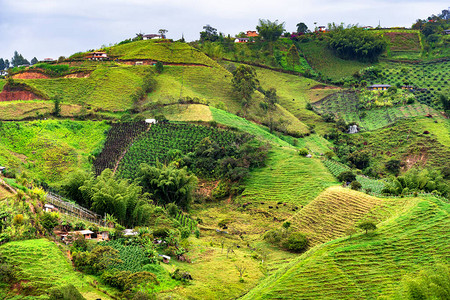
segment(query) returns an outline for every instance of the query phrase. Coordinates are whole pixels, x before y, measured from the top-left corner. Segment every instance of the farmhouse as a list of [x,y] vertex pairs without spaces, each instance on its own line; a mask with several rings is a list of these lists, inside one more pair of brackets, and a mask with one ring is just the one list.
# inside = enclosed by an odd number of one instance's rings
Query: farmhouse
[[51,58],[45,58],[44,57],[43,62],[54,62],[57,61]]
[[249,38],[237,38],[233,41],[236,43],[245,43],[249,42]]
[[91,60],[109,60],[109,58],[106,53],[107,52],[101,52],[93,51],[95,52],[91,52],[87,57],[86,55],[86,59]]
[[319,32],[325,32],[326,31],[326,27],[324,26],[319,26],[318,29]]
[[401,89],[406,90],[412,91],[414,90],[414,86],[410,85],[405,85],[401,86]]
[[257,37],[260,35],[255,31],[247,31],[246,34],[247,37]]
[[143,39],[145,40],[156,39],[160,39],[164,38],[160,35],[156,34],[145,34],[147,35],[143,35]]
[[383,84],[376,84],[374,85],[368,86],[367,89],[372,90],[387,90],[390,86],[391,88],[391,85]]

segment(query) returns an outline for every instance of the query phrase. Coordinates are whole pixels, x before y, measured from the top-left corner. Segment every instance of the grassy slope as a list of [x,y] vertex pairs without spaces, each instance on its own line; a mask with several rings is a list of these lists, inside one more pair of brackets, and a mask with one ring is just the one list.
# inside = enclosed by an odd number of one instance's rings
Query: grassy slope
[[177,42],[169,43],[171,42],[161,42],[150,40],[144,40],[116,46],[105,49],[110,56],[124,60],[133,59],[131,60],[147,59],[169,63],[201,64],[213,67],[217,67],[218,65],[215,61],[206,56],[205,54],[185,43]]
[[[51,114],[54,110],[54,102],[44,100],[40,100],[24,101],[19,100],[15,101],[0,102],[0,111],[2,112],[0,116],[0,120],[21,120],[29,118],[34,118],[40,115]],[[80,112],[81,106],[73,104],[64,104],[64,102],[61,106],[61,116],[66,117],[71,117],[75,115]]]
[[151,69],[149,67],[137,66],[106,67],[99,65],[89,78],[68,78],[46,79],[39,79],[17,80],[31,86],[44,93],[50,99],[57,96],[61,97],[63,103],[67,103],[90,106],[104,110],[116,111],[130,109],[133,104],[132,97],[143,84],[144,71]]
[[[93,277],[74,271],[72,266],[64,255],[53,242],[43,239],[30,240],[11,242],[0,246],[0,253],[7,257],[8,261],[18,269],[22,288],[28,287],[35,291],[33,295],[45,294],[52,287],[59,287],[69,284],[73,284],[83,295],[87,299],[110,299],[107,295],[92,287],[88,283],[96,280]],[[9,291],[3,291],[3,296],[8,298],[13,295],[6,296]],[[14,296],[16,291],[13,290]]]
[[309,63],[315,70],[320,72],[325,75],[325,76],[335,80],[343,77],[350,76],[361,69],[366,68],[372,64],[367,63],[363,63],[356,61],[344,60],[337,57],[326,46],[326,41],[310,41],[305,43],[299,43],[300,50],[304,53]]
[[327,189],[291,218],[289,220],[295,229],[308,235],[311,245],[314,246],[334,239],[344,235],[346,230],[354,227],[358,221],[365,218],[377,209],[384,211],[395,208],[395,203],[400,203],[405,204],[399,198],[391,201],[370,196],[366,194],[336,186]]
[[[217,107],[222,107],[231,112],[243,114],[240,103],[233,95],[231,81],[232,76],[229,72],[222,68],[217,68],[169,66],[165,68],[163,73],[155,77],[157,83],[157,87],[153,92],[149,94],[148,99],[144,102],[144,106],[149,103],[159,103],[163,104],[176,103],[180,96],[194,98],[198,98],[211,105]],[[273,112],[277,119],[281,117],[288,121],[287,130],[290,132],[295,132],[304,133],[308,131],[307,126],[300,121],[293,115],[282,107],[279,107]],[[246,114],[249,118],[263,121],[265,117],[258,105],[262,100],[262,96],[259,92],[255,92],[252,102]]]
[[286,148],[273,148],[269,155],[267,166],[261,169],[255,170],[250,178],[246,183],[246,188],[242,194],[242,197],[245,201],[256,202],[264,201],[266,205],[272,205],[279,202],[288,203],[296,205],[306,205],[313,199],[323,190],[327,187],[338,184],[322,163],[317,159],[300,157],[295,150]]
[[256,68],[258,78],[263,88],[267,89],[271,87],[276,88],[279,99],[279,104],[304,123],[310,125],[314,124],[318,130],[322,129],[326,126],[320,117],[313,112],[305,108],[308,102],[313,102],[326,96],[336,91],[333,89],[311,89],[321,83],[304,77],[282,73],[261,68]]
[[0,165],[3,165],[20,170],[27,170],[32,178],[49,182],[55,182],[59,181],[72,170],[79,168],[90,169],[90,164],[88,161],[89,154],[102,145],[104,138],[104,132],[108,129],[108,125],[103,122],[94,122],[90,121],[82,122],[49,120],[47,121],[39,121],[15,123],[16,122],[4,122],[0,130]]
[[360,234],[350,239],[346,238],[339,239],[314,248],[300,257],[297,261],[287,268],[261,282],[259,286],[246,295],[243,299],[290,299],[294,298],[303,299],[375,299],[381,296],[393,296],[398,288],[401,279],[405,274],[412,273],[440,261],[449,262],[450,241],[447,233],[450,225],[450,220],[449,216],[450,208],[449,204],[436,199],[410,199],[414,207],[378,225],[378,229],[372,234]]

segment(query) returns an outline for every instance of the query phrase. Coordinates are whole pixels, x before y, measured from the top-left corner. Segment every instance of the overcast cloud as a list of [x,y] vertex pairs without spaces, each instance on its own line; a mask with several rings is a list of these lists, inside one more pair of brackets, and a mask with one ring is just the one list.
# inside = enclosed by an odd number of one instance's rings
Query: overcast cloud
[[396,26],[410,27],[417,18],[423,19],[448,8],[449,2],[440,0],[379,0],[375,1],[351,0],[298,0],[258,1],[236,0],[221,1],[203,0],[194,1],[184,0],[19,0],[0,0],[0,57],[11,59],[15,49],[29,60],[35,56],[39,59],[50,57],[68,56],[76,52],[98,48],[102,46],[116,43],[127,38],[134,37],[136,33],[157,33],[158,29],[168,29],[167,38],[180,39],[182,35],[189,41],[198,39],[204,25],[209,24],[224,33],[233,35],[245,30],[254,30],[259,19],[278,20],[285,23],[286,31],[294,31],[298,22],[305,22],[309,28],[314,28],[314,21],[319,25],[326,25],[331,22],[377,26],[379,22],[385,27]]

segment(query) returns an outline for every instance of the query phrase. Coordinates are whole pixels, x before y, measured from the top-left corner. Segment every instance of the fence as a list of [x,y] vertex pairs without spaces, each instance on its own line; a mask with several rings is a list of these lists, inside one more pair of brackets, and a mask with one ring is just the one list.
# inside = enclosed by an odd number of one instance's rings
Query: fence
[[65,200],[60,196],[52,192],[47,192],[46,200],[58,209],[62,213],[82,219],[86,221],[98,224],[100,226],[105,226],[105,222],[103,221],[101,216],[83,207]]

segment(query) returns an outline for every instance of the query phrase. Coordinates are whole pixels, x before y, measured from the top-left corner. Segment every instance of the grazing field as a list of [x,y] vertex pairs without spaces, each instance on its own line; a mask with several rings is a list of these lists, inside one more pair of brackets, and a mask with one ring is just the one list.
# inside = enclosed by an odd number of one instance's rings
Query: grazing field
[[[44,100],[39,100],[23,101],[19,100],[15,101],[0,102],[0,109],[1,111],[0,120],[23,120],[37,118],[41,119],[49,115],[54,112],[54,104],[52,101]],[[78,115],[82,106],[73,104],[64,104],[64,102],[61,106],[61,111],[60,115],[64,117],[72,117]]]
[[361,233],[352,237],[342,238],[315,247],[301,256],[288,267],[265,279],[258,286],[243,297],[243,299],[319,299],[376,299],[380,297],[393,297],[398,292],[403,276],[417,274],[420,270],[430,267],[439,262],[449,263],[450,240],[447,233],[450,225],[450,208],[449,204],[433,198],[422,199],[408,198],[406,209],[393,215],[385,221],[377,225],[377,229],[372,233],[367,234]]
[[185,122],[192,121],[197,121],[208,122],[213,120],[212,114],[209,106],[204,105],[200,104],[174,104],[172,105],[165,106],[159,110],[152,111],[152,115],[156,115],[158,113],[163,114],[168,120],[173,121]]
[[64,121],[52,120],[45,121],[19,122],[3,122],[0,128],[0,165],[7,167],[15,172],[26,171],[31,178],[49,183],[54,183],[63,180],[65,175],[78,168],[90,170],[92,165],[89,161],[89,157],[93,152],[101,147],[105,138],[105,132],[109,126],[104,122],[84,121],[86,122],[65,120]]
[[66,78],[44,79],[24,79],[15,81],[28,85],[44,94],[48,100],[56,97],[60,97],[63,104],[73,104],[82,105],[89,108],[91,106],[99,110],[121,111],[126,110],[131,108],[133,104],[133,96],[137,94],[139,90],[144,84],[144,77],[151,70],[150,67],[136,66],[119,67],[99,65],[93,73],[87,78]]
[[343,77],[350,76],[356,72],[371,65],[370,63],[365,63],[349,60],[344,60],[335,56],[327,47],[325,41],[310,41],[305,43],[299,43],[298,45],[301,51],[305,56],[312,68],[318,72],[322,73],[326,77],[330,78],[332,80],[337,80]]
[[435,62],[427,62],[411,64],[392,62],[383,62],[379,64],[379,68],[382,69],[382,77],[375,80],[368,80],[368,84],[412,85],[415,89],[414,94],[419,102],[436,108],[440,108],[439,98],[440,94],[449,95],[450,69],[450,61],[446,60],[447,61]]
[[[67,258],[56,245],[56,244],[45,239],[37,239],[35,240],[30,240],[10,242],[4,245],[0,246],[0,255],[6,258],[9,263],[15,266],[18,272],[20,283],[15,285],[11,290],[0,290],[0,296],[5,297],[2,299],[17,299],[18,295],[34,297],[41,295],[46,295],[49,290],[54,287],[61,287],[70,284],[74,285],[86,299],[111,299],[108,295],[104,293],[106,287],[100,284],[97,289],[89,284],[98,280],[97,278],[74,271],[73,267]],[[107,291],[111,291],[110,287]]]
[[203,53],[187,44],[186,43],[178,42],[143,40],[106,48],[105,49],[109,56],[125,60],[142,60],[146,59],[150,60],[159,61],[166,63],[195,64],[202,64],[207,66],[216,67],[220,66],[215,61],[211,59]]
[[305,109],[308,102],[314,102],[335,92],[337,88],[323,85],[316,81],[300,76],[282,73],[261,68],[256,68],[258,78],[262,87],[266,89],[273,87],[277,90],[277,94],[279,98],[279,104],[287,110],[303,123],[310,125],[314,124],[315,128],[319,131],[325,127],[323,123],[322,118],[310,110]]
[[269,154],[267,166],[259,169],[252,172],[250,177],[245,184],[245,189],[241,196],[243,200],[249,202],[265,202],[264,206],[277,204],[279,202],[293,204],[298,206],[307,204],[325,189],[330,186],[338,184],[338,183],[318,159],[301,157],[295,150],[284,148],[274,148]]

